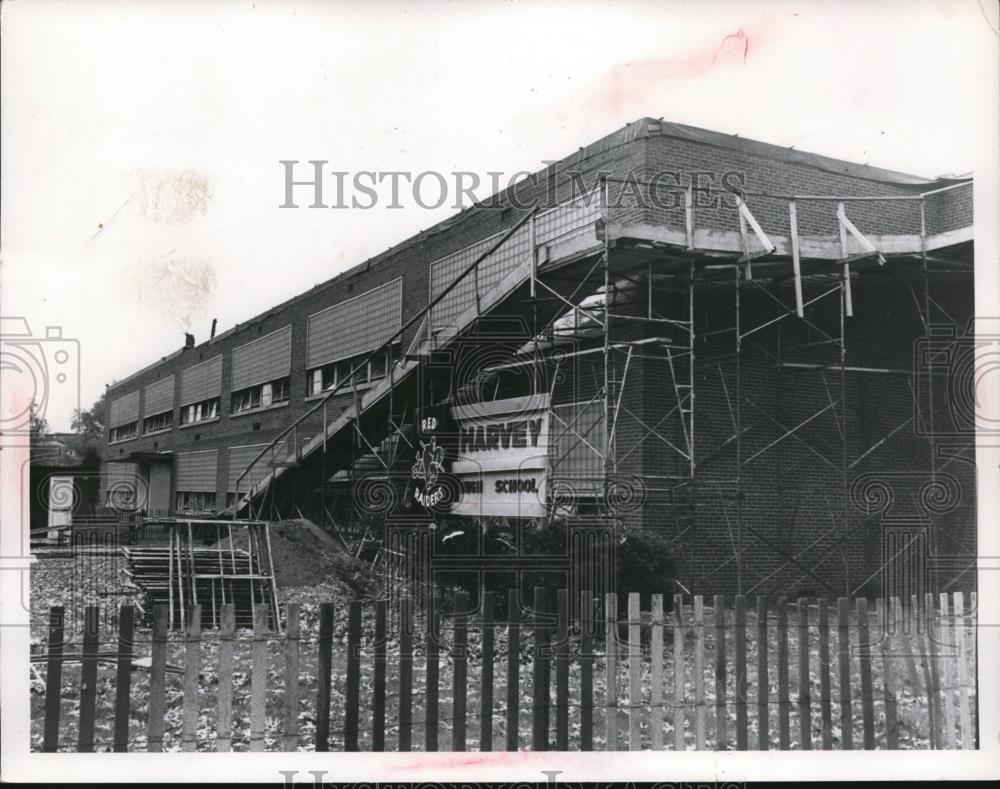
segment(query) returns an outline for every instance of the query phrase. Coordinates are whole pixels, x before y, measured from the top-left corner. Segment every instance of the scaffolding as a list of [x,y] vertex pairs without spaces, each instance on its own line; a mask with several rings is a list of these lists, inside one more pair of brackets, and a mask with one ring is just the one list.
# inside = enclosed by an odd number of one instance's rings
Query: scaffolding
[[[553,469],[580,445],[599,459],[600,469],[571,490],[575,499],[586,499],[619,530],[631,516],[621,505],[629,462],[647,439],[661,442],[675,460],[674,467],[641,473],[642,494],[664,495],[674,509],[678,544],[691,538],[700,504],[709,496],[719,500],[731,540],[737,592],[758,592],[790,567],[810,579],[829,550],[811,564],[803,555],[832,536],[844,566],[842,595],[854,595],[848,551],[859,524],[851,524],[851,470],[906,426],[897,425],[857,457],[850,458],[847,375],[902,374],[920,386],[914,370],[892,370],[848,364],[848,321],[856,315],[852,284],[860,274],[895,266],[905,273],[917,265],[922,282],[922,299],[914,298],[924,327],[933,323],[932,309],[945,313],[931,296],[931,280],[940,272],[971,274],[971,261],[948,256],[966,240],[936,239],[944,254],[931,254],[926,212],[927,200],[950,190],[972,188],[969,180],[910,196],[791,195],[645,182],[602,175],[594,191],[543,210],[534,204],[507,230],[452,257],[472,261],[421,310],[265,448],[238,478],[234,518],[244,504],[273,518],[301,511],[294,490],[282,500],[276,496],[277,480],[318,452],[317,484],[305,488],[319,496],[319,511],[337,528],[327,504],[327,483],[333,470],[346,472],[343,480],[356,498],[359,464],[365,459],[378,472],[365,477],[389,509],[398,493],[377,478],[390,478],[404,451],[414,448],[413,425],[423,404],[455,398],[454,388],[434,393],[434,383],[405,384],[440,352],[476,340],[476,330],[489,317],[515,317],[531,329],[508,344],[512,358],[483,368],[488,374],[528,366],[537,386],[553,393],[561,368],[585,357],[598,357],[599,383],[568,418],[559,417],[550,442],[560,448]],[[841,502],[830,507],[834,526],[798,551],[788,551],[746,518],[747,467],[791,440],[827,465]],[[753,401],[744,389],[746,348],[760,352],[760,337],[776,331],[780,348],[773,367],[779,372],[818,371],[828,400],[790,427]],[[732,430],[716,447],[699,447],[695,409],[698,375],[716,364]],[[665,221],[651,232],[631,229],[620,202],[623,192],[637,187],[677,194],[676,224]],[[640,365],[659,361],[672,402],[654,421],[632,411],[626,392]],[[862,232],[854,219],[860,214],[916,207],[919,227],[915,233],[873,235]],[[389,364],[387,380],[373,391],[360,393],[355,376],[372,357],[391,348],[413,329],[410,349]],[[802,431],[828,415],[835,420],[840,443],[836,462],[804,440]],[[699,195],[730,200],[735,220],[731,229],[699,225]],[[746,576],[749,546],[761,543],[780,556],[779,566],[751,583]],[[708,294],[713,304],[731,290],[731,322],[719,328],[698,320],[698,308]],[[702,479],[701,465],[732,450],[732,472],[726,479]],[[460,287],[466,308],[450,327],[436,326],[434,309],[446,314]],[[750,207],[783,205],[782,225],[769,231]],[[782,350],[780,329],[793,323],[810,336],[808,343]],[[778,431],[777,438],[748,451],[747,433],[766,422]],[[748,326],[746,300],[764,299],[777,313]],[[928,432],[932,482],[940,469],[933,424]],[[799,231],[804,212],[812,225],[836,227],[836,236]],[[622,425],[629,419],[645,432],[639,442],[622,440]],[[713,357],[704,350],[731,336],[730,349]],[[579,339],[593,347],[559,349],[559,341]],[[332,397],[349,393],[352,405],[334,410]],[[387,547],[366,530],[361,543],[378,542],[377,561]],[[677,580],[681,592],[708,579]],[[934,419],[933,381],[928,381],[929,418]],[[723,361],[733,367],[732,391],[721,366]],[[568,249],[562,262],[554,258],[554,244]],[[318,416],[317,437],[303,425]],[[790,282],[792,304],[779,296]],[[268,466],[267,473],[250,475],[261,462]],[[247,478],[249,490],[241,501],[240,486]],[[333,435],[350,436],[345,440],[334,448]]]
[[[685,464],[682,473],[642,473],[646,489],[652,491],[659,482],[668,482],[667,491],[686,490],[689,518],[674,538],[680,542],[695,524],[696,485],[699,481],[695,423],[695,360],[700,340],[695,321],[696,294],[718,286],[729,268],[733,298],[732,325],[707,331],[707,335],[732,334],[731,360],[735,370],[732,396],[723,375],[721,379],[733,431],[721,445],[734,444],[733,469],[728,496],[718,487],[709,493],[720,498],[731,532],[737,592],[758,592],[789,567],[801,573],[798,580],[816,576],[817,565],[802,560],[803,551],[792,553],[782,550],[745,519],[745,468],[791,438],[804,443],[799,432],[828,412],[834,417],[839,435],[838,460],[830,469],[839,489],[835,542],[843,563],[843,588],[829,591],[846,595],[856,594],[872,578],[852,579],[848,550],[859,525],[851,523],[851,470],[905,427],[907,422],[892,427],[857,457],[850,458],[848,375],[905,374],[914,386],[927,385],[927,392],[926,427],[932,485],[937,485],[938,450],[935,445],[933,380],[918,369],[889,370],[848,364],[847,322],[855,313],[852,285],[857,270],[881,270],[889,259],[908,265],[918,262],[923,298],[920,321],[928,329],[935,309],[951,319],[931,295],[931,278],[938,272],[971,274],[971,262],[928,255],[926,204],[929,196],[971,186],[967,181],[912,196],[872,197],[825,195],[755,195],[787,202],[789,233],[782,255],[751,211],[745,194],[734,196],[740,248],[728,256],[695,247],[697,222],[692,187],[677,187],[684,193],[684,244],[658,250],[658,261],[646,263],[647,311],[645,325],[666,324],[680,335],[681,342],[662,342],[674,401],[655,425],[637,419],[644,430],[670,448]],[[834,360],[813,362],[775,360],[778,369],[821,370],[829,399],[792,427],[764,414],[779,429],[779,435],[761,448],[745,452],[744,436],[751,427],[744,412],[748,405],[764,412],[743,393],[743,348],[757,334],[793,317],[823,338],[809,344],[836,352]],[[610,234],[605,235],[602,259],[604,308],[599,314],[603,340],[603,383],[600,391],[606,428],[602,456],[605,484],[614,479],[634,446],[620,447],[618,440],[630,367],[640,347],[659,340],[652,337],[621,341],[616,332],[617,326],[637,319],[635,315],[616,312],[621,282],[636,282],[615,269]],[[918,247],[884,253],[854,224],[847,207],[853,202],[876,204],[881,201],[913,201],[919,212]],[[803,268],[802,241],[798,228],[798,207],[802,202],[830,206],[838,231],[839,257]],[[668,316],[654,314],[657,266],[674,262],[673,271],[663,277],[685,293],[686,314]],[[750,541],[761,543],[781,554],[779,566],[751,584],[745,579],[745,558]],[[748,292],[762,293],[779,306],[780,313],[756,325],[746,325],[742,301]],[[834,328],[822,330],[812,312],[833,299],[838,304]],[[791,279],[795,303],[787,305],[765,286]],[[608,177],[601,188],[605,227],[614,223]],[[674,416],[681,440],[677,442],[659,425]],[[819,295],[804,296],[806,280],[821,283]],[[569,422],[563,428],[581,442],[589,439]],[[831,536],[828,532],[807,545],[807,551]],[[831,392],[825,371],[833,372],[836,382]],[[933,544],[941,531],[932,527],[929,531]],[[825,455],[807,444],[807,450],[824,459]],[[679,374],[677,360],[686,356],[686,363]],[[733,501],[731,522],[725,500]]]

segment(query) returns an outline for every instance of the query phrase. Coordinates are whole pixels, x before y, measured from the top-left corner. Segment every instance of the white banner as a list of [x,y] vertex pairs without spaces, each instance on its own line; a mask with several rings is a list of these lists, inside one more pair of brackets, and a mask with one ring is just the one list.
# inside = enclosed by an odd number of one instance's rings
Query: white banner
[[545,491],[549,457],[549,397],[531,396],[456,407],[452,410],[459,436],[457,452],[451,470],[461,483],[463,495],[450,511],[455,514],[474,516],[496,515],[527,518],[545,516]]

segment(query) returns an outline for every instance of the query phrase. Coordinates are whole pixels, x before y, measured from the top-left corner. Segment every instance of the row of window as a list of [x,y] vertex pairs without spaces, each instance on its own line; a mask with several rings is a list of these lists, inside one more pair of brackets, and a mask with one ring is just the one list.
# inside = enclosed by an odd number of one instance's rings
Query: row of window
[[149,417],[146,417],[143,421],[143,432],[146,434],[157,432],[168,429],[173,425],[173,411],[166,411]]
[[289,387],[290,379],[286,377],[280,379],[251,387],[232,393],[231,400],[231,413],[239,413],[289,402]]
[[[189,491],[177,491],[175,497],[175,513],[185,515],[212,514],[216,512],[217,497],[215,492]],[[226,496],[226,508],[231,507],[235,504],[236,494],[230,491]],[[114,504],[121,509],[134,508],[136,502],[124,503],[119,500]],[[109,506],[111,503],[111,499],[109,494]]]
[[398,357],[398,346],[394,346],[393,350],[378,354],[363,364],[367,354],[363,354],[313,369],[308,372],[307,394],[314,395],[332,389],[342,383],[346,386],[351,386],[350,373],[361,364],[360,369],[354,375],[353,383],[365,384],[377,381],[385,377],[392,358],[393,363]]
[[201,492],[177,491],[175,499],[175,509],[178,514],[197,514],[214,513],[216,506],[216,494],[213,492]]
[[[372,383],[386,377],[389,365],[398,359],[398,345],[393,350],[379,354],[362,364],[368,354],[363,354],[308,371],[307,394],[311,396],[327,391],[341,384],[351,386],[350,372],[361,365],[354,376],[353,383],[361,385]],[[290,397],[290,377],[285,377],[234,392],[231,396],[231,414],[238,414],[287,403]],[[182,406],[180,414],[180,424],[184,426],[212,420],[219,416],[220,397],[213,397],[199,402]],[[167,411],[143,419],[143,433],[147,434],[169,429],[173,424],[173,411]],[[112,428],[110,434],[111,443],[138,437],[138,421],[129,424]]]
[[111,428],[109,438],[110,442],[122,441],[129,439],[136,438],[138,434],[138,421]]
[[215,397],[181,407],[181,425],[186,425],[211,420],[217,418],[219,414],[220,397]]
[[[167,411],[144,418],[142,427],[144,435],[155,433],[169,429],[173,423],[173,411]],[[137,438],[139,431],[139,422],[135,421],[127,424],[114,427],[110,429],[109,440],[112,443]]]

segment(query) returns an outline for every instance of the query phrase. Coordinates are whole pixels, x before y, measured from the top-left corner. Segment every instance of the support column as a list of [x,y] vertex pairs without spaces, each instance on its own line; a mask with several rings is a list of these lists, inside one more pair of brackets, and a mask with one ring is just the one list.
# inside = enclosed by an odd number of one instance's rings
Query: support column
[[851,597],[849,545],[848,510],[849,493],[848,482],[847,441],[846,354],[846,344],[845,321],[850,308],[849,268],[845,265],[842,273],[840,295],[840,333],[839,338],[840,366],[840,417],[841,431],[842,517],[842,550],[844,569],[844,580],[845,596]]
[[737,543],[737,594],[743,594],[743,555],[742,500],[742,455],[741,442],[742,426],[741,357],[742,338],[740,317],[741,313],[741,287],[740,264],[738,260],[734,267],[735,307],[735,364],[736,370],[735,401],[735,415],[736,431],[735,450],[736,458],[735,479],[736,501]]

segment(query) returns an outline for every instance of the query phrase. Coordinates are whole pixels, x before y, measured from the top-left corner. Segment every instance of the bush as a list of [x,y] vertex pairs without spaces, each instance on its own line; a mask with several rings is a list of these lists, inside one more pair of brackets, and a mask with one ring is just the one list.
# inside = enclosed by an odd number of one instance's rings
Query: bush
[[[588,556],[570,556],[577,566],[569,567],[566,560],[570,547],[569,526],[564,522],[541,525],[498,518],[489,520],[484,524],[466,519],[441,518],[432,531],[435,544],[434,553],[439,556],[470,557],[470,564],[474,564],[481,548],[485,556],[512,555],[520,535],[521,554],[536,560],[547,555],[553,558],[551,567],[534,565],[535,569],[521,572],[521,601],[524,608],[532,608],[535,587],[545,588],[548,608],[554,611],[557,591],[568,587],[571,575],[594,578],[596,567],[588,568],[583,564],[594,559]],[[660,532],[644,529],[627,529],[619,532],[614,544],[615,581],[620,613],[626,613],[628,592],[641,593],[642,609],[650,610],[649,594],[659,593],[665,596],[665,608],[670,609],[673,593],[679,590],[675,583],[676,560],[668,538]],[[480,576],[476,571],[457,569],[434,572],[434,580],[440,594],[448,597],[461,590],[466,592],[473,601],[478,600]],[[508,592],[517,582],[517,574],[513,570],[489,569],[489,561],[481,578],[486,590],[496,593],[496,614],[506,617]],[[596,562],[603,565],[607,557],[599,557]]]
[[679,590],[674,583],[676,576],[676,562],[669,539],[660,532],[647,529],[629,529],[623,535],[623,539],[617,544],[616,559],[616,580],[619,592],[619,611],[626,610],[628,592],[640,592],[643,610],[649,608],[649,595],[657,593],[665,594],[665,607],[670,608],[672,595]]

